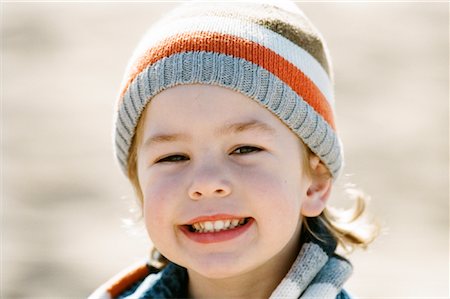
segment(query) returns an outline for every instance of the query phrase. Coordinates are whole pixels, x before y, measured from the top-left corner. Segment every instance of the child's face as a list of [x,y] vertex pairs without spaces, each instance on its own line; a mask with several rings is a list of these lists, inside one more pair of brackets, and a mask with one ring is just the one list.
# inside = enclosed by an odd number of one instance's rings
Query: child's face
[[[167,89],[152,99],[146,112],[141,142],[137,149],[138,159],[138,177],[143,195],[144,219],[149,235],[157,249],[168,259],[197,273],[210,278],[225,278],[249,272],[267,264],[288,259],[297,254],[301,222],[301,205],[306,196],[310,180],[303,169],[303,147],[299,139],[278,119],[267,110],[252,100],[239,93],[220,87],[204,85],[186,85]],[[197,232],[211,227],[222,230],[215,232]],[[243,223],[232,229],[233,218]]]

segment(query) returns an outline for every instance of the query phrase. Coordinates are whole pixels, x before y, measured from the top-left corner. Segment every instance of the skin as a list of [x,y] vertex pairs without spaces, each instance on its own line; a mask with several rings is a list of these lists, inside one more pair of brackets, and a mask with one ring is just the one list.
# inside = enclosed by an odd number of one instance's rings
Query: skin
[[[298,254],[302,216],[318,216],[323,209],[331,188],[331,181],[320,174],[327,171],[317,157],[312,156],[308,165],[303,165],[302,153],[304,149],[299,138],[276,117],[257,103],[241,94],[221,87],[205,85],[182,85],[165,90],[152,99],[145,112],[142,139],[137,148],[137,165],[139,182],[143,195],[144,219],[149,236],[158,250],[170,260],[186,268],[189,274],[189,293],[192,298],[267,298],[283,278]],[[193,218],[223,213],[244,217],[251,217],[254,221],[244,233],[230,240],[206,244],[196,242],[188,238],[179,228]],[[314,176],[306,175],[304,167],[310,167]],[[224,127],[237,123],[242,124],[226,131]]]

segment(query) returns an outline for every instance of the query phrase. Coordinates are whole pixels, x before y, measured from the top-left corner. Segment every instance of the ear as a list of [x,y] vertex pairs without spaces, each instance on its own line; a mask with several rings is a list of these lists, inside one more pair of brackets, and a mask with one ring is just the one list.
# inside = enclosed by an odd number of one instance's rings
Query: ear
[[311,182],[307,191],[306,196],[303,201],[301,211],[302,215],[308,217],[315,217],[319,215],[324,209],[329,198],[331,192],[332,184],[332,180],[328,170],[324,164],[320,160],[317,156],[312,155],[310,158]]

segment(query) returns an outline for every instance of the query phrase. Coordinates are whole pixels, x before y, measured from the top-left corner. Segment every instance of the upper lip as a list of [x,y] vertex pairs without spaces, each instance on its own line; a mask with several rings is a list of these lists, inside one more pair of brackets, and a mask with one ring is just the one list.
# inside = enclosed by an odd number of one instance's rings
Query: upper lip
[[185,225],[191,225],[195,223],[201,222],[212,221],[224,220],[231,219],[229,220],[236,219],[240,219],[247,218],[249,217],[235,215],[227,214],[216,214],[212,215],[207,215],[196,217],[188,221]]

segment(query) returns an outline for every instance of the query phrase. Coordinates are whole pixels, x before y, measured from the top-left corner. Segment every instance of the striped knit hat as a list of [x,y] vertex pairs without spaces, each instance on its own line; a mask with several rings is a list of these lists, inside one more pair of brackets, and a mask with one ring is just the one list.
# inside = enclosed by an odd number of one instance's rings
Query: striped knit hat
[[126,71],[119,98],[115,125],[115,139],[116,155],[123,170],[127,173],[129,151],[141,113],[149,101],[161,91],[180,84],[213,84],[237,91],[256,101],[269,110],[291,129],[327,166],[335,180],[343,164],[341,143],[336,133],[333,110],[333,87],[331,66],[326,46],[320,34],[294,3],[285,0],[265,1],[241,3],[232,2],[210,3],[188,2],[175,9],[168,16],[152,27],[143,38],[132,57]]

